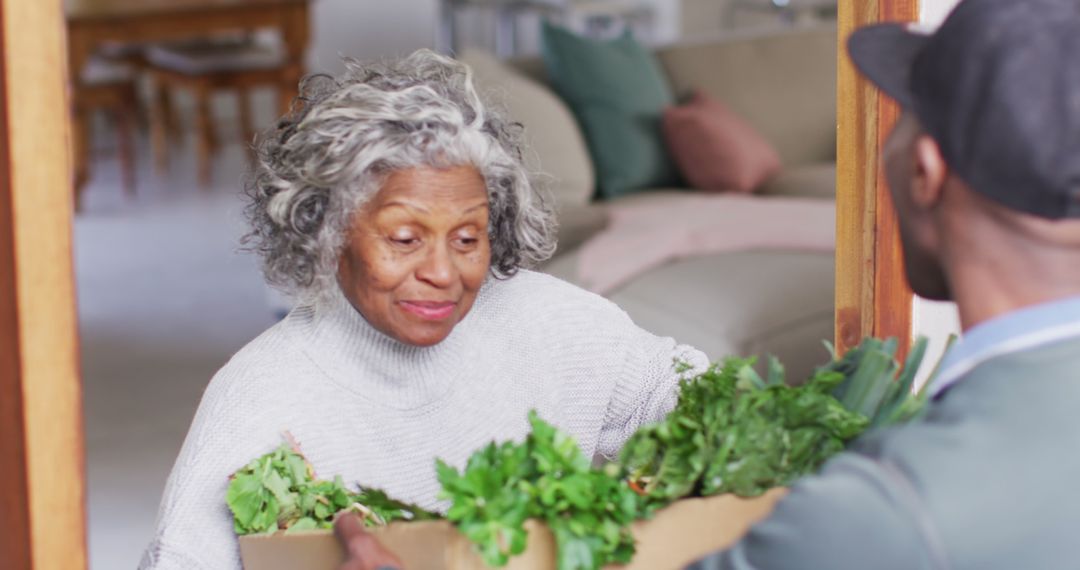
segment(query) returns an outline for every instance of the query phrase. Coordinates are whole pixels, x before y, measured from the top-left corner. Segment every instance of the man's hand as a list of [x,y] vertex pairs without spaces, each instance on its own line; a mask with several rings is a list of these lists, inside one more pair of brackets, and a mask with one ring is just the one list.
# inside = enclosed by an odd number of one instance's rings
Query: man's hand
[[334,525],[334,532],[346,550],[346,560],[338,570],[404,570],[398,558],[382,546],[371,534],[366,532],[359,517],[349,512],[338,517]]

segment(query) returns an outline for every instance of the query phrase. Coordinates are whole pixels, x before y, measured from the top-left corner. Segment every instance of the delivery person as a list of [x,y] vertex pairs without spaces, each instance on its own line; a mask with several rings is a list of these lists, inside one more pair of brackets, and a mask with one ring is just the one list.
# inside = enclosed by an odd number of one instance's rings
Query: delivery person
[[[850,37],[849,51],[858,68],[904,109],[884,148],[884,167],[899,218],[908,280],[919,296],[957,302],[965,337],[948,354],[931,388],[933,399],[923,421],[867,435],[825,465],[820,474],[798,481],[772,514],[732,548],[695,563],[694,570],[777,570],[1056,569],[1077,567],[1077,532],[1080,527],[1080,298],[1080,0],[964,0],[932,36],[895,23],[866,27]],[[389,569],[398,566],[351,520],[337,527],[352,556],[347,570]]]
[[932,36],[893,23],[858,30],[849,40],[849,54],[864,75],[900,104],[904,112],[883,150],[885,172],[899,219],[908,280],[916,293],[926,298],[956,301],[965,338],[949,352],[931,388],[933,398],[924,421],[867,436],[826,464],[820,475],[799,481],[771,516],[734,547],[697,563],[694,570],[860,569],[889,570],[945,569],[1022,570],[1077,568],[1077,531],[1080,527],[1080,301],[1080,0],[965,0]]

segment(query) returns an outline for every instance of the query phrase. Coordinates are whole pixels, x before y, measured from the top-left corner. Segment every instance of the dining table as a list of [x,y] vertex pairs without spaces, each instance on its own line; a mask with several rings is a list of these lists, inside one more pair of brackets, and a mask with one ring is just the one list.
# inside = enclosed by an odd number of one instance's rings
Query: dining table
[[[93,55],[105,44],[136,45],[204,37],[219,32],[277,30],[283,43],[285,60],[277,87],[280,91],[281,113],[286,113],[298,91],[298,85],[304,71],[304,59],[309,39],[309,0],[65,0],[65,14],[68,42],[68,67],[72,101],[78,101],[82,70]],[[84,114],[75,113],[73,108],[72,119],[73,163],[76,190],[87,180],[89,170],[88,125]]]

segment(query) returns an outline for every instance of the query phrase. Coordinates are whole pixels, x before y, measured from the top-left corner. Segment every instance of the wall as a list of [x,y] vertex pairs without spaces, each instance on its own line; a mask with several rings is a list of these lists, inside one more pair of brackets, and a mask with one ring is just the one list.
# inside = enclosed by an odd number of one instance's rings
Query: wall
[[[942,356],[946,342],[949,336],[960,331],[959,320],[954,303],[934,302],[916,297],[913,306],[913,334],[927,336],[930,340],[930,346],[925,362],[936,363]],[[925,24],[939,25],[959,0],[922,0],[920,7],[920,21]],[[929,371],[929,367],[924,367],[918,382],[926,381]]]
[[939,25],[958,2],[958,0],[921,0],[920,9],[920,21],[926,24]]
[[363,59],[402,55],[423,47],[434,48],[438,26],[439,0],[318,0],[312,3],[312,38],[308,61],[310,70],[336,73],[344,70],[338,54]]
[[[311,3],[311,42],[307,59],[309,71],[337,74],[343,71],[341,56],[369,59],[404,55],[421,48],[435,48],[440,22],[440,0],[318,0]],[[655,43],[670,43],[679,37],[681,19],[680,2],[669,0],[645,0],[655,9],[655,37],[649,39]],[[464,44],[488,45],[494,20],[474,13],[475,22],[460,21]],[[258,125],[264,127],[274,123],[275,104],[272,90],[262,89],[255,94],[254,116]],[[215,96],[215,116],[225,123],[235,122],[235,102],[230,95]],[[538,49],[537,32],[526,28],[538,25],[536,19],[522,18],[521,42],[528,52]],[[181,94],[176,104],[187,113],[191,103]]]

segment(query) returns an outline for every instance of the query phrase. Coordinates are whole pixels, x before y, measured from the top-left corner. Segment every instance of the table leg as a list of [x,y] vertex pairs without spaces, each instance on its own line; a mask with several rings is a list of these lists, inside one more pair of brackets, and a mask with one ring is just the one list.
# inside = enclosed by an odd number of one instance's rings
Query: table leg
[[290,112],[294,100],[299,94],[299,82],[304,73],[305,65],[304,61],[309,39],[309,25],[308,2],[291,7],[282,29],[283,37],[288,55],[287,65],[283,71],[278,93],[279,111],[284,116]]
[[150,139],[155,168],[158,174],[163,174],[167,171],[169,159],[168,153],[169,135],[169,104],[167,93],[169,86],[157,78],[153,83],[153,91],[150,102]]
[[71,116],[71,129],[70,150],[72,159],[72,184],[73,198],[76,211],[81,210],[81,199],[82,191],[89,178],[90,165],[89,152],[89,114],[83,112],[80,105],[81,74],[93,46],[84,40],[84,36],[78,28],[68,28],[68,61],[69,89]]
[[83,189],[89,178],[89,118],[89,113],[85,113],[73,106],[72,119],[72,139],[73,181],[74,202],[76,211],[81,211]]
[[291,77],[287,77],[278,84],[278,110],[281,117],[288,115],[292,109],[293,103],[299,95],[298,80]]
[[214,143],[213,138],[213,128],[210,105],[211,88],[206,84],[200,84],[195,91],[196,135],[197,175],[198,183],[203,190],[209,189],[212,181],[212,169]]

